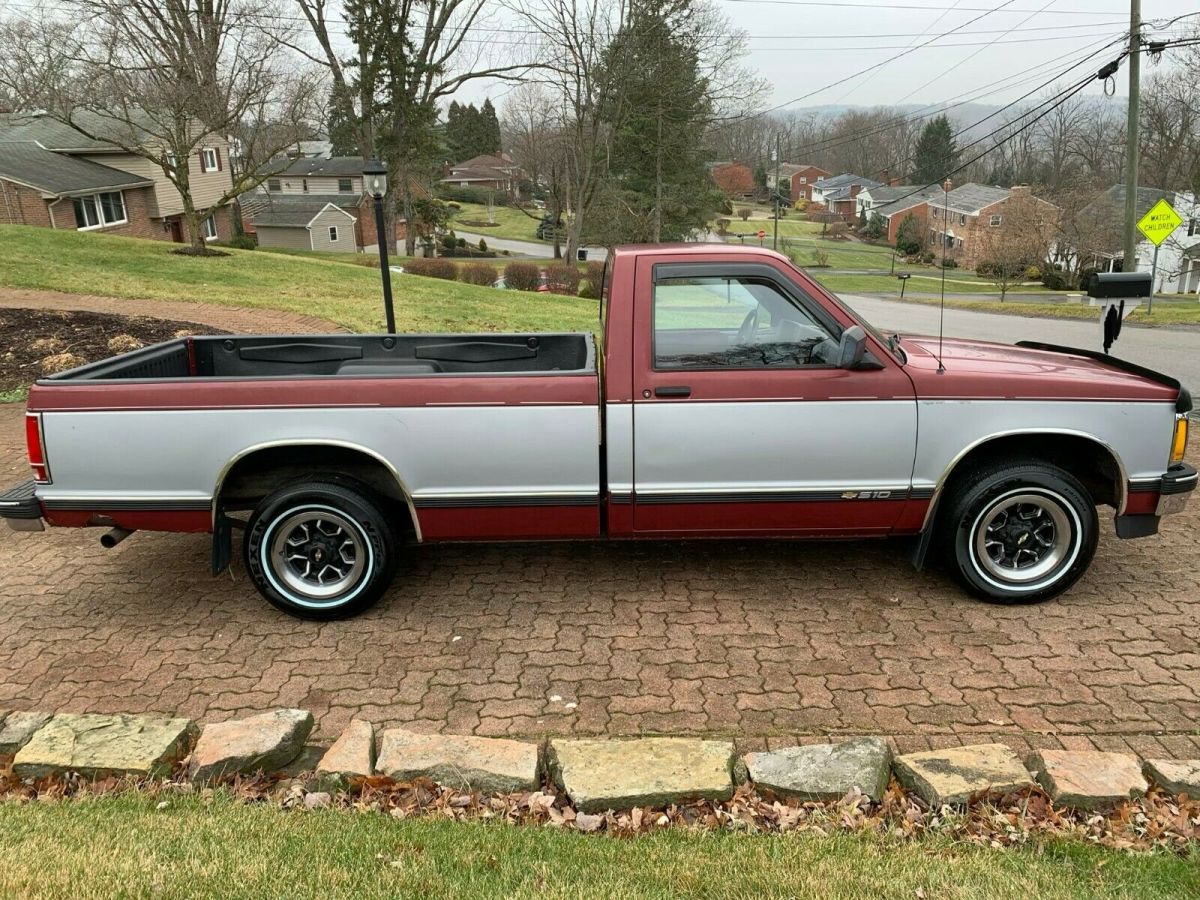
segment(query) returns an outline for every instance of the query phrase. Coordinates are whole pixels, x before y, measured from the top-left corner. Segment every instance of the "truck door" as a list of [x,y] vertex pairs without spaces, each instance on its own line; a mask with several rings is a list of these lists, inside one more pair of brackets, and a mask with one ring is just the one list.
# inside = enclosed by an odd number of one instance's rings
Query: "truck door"
[[841,309],[823,304],[798,275],[762,261],[716,263],[649,255],[637,259],[633,365],[634,531],[644,535],[884,535],[894,528],[909,498],[916,440],[916,403],[911,382],[889,350],[869,340],[871,368],[844,370],[835,365],[841,333],[852,322]]

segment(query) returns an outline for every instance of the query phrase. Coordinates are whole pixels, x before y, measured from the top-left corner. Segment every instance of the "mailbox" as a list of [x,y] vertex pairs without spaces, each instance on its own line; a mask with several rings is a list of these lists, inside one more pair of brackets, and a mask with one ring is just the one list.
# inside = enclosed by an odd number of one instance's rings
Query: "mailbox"
[[1128,299],[1135,298],[1142,299],[1151,297],[1152,276],[1151,272],[1132,272],[1128,273],[1093,273],[1088,281],[1088,297],[1100,299]]

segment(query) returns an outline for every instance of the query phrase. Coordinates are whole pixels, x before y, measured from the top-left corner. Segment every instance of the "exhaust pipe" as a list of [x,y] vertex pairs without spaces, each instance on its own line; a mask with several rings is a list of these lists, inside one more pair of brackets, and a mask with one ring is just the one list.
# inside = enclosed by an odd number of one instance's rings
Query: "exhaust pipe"
[[132,534],[135,530],[115,527],[100,537],[100,544],[106,549],[112,549]]

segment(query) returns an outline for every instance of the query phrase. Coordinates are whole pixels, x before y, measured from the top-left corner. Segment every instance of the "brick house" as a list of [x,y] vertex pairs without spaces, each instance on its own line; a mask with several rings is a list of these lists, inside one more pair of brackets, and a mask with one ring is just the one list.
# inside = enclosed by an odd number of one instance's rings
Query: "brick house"
[[[187,239],[182,197],[157,164],[104,141],[91,139],[71,127],[42,114],[0,113],[0,223],[121,234],[135,237],[183,242]],[[187,162],[194,203],[200,208],[210,206],[231,189],[228,141],[212,134]],[[234,232],[230,205],[216,207],[203,224],[207,240],[228,239]]]
[[944,256],[955,260],[960,267],[974,269],[987,258],[992,247],[1005,236],[1003,229],[1017,227],[1008,214],[1019,207],[1026,219],[1025,211],[1036,211],[1040,218],[1049,221],[1057,214],[1057,207],[1032,195],[1028,186],[1024,185],[1007,188],[971,183],[959,187],[941,191],[928,201],[929,213],[928,223],[930,247],[936,250],[945,247]]
[[[812,192],[813,186],[819,179],[828,177],[830,173],[816,166],[808,164],[802,164],[782,163],[779,167],[779,179],[784,182],[793,206],[802,201],[809,201],[813,199]],[[767,185],[770,190],[776,189],[775,171],[773,167],[767,167]]]
[[941,189],[914,185],[886,185],[862,190],[856,199],[859,218],[865,213],[868,219],[877,214],[884,223],[887,243],[894,245],[897,239],[901,223],[910,215],[917,219],[919,227],[919,234],[923,236],[927,233],[929,214],[928,201],[934,197],[943,195]]
[[506,153],[480,155],[448,167],[440,183],[461,187],[493,191],[516,197],[519,191],[520,183],[525,177],[524,171]]
[[[301,158],[293,160],[282,170],[277,162],[268,164],[275,173],[266,179],[255,192],[242,196],[241,205],[246,233],[255,235],[260,245],[353,252],[376,248],[378,244],[373,198],[365,192],[363,170],[365,162],[359,157]],[[308,229],[313,216],[320,213],[323,219],[316,227],[337,227],[327,205],[340,210],[349,220],[342,223],[340,231],[348,228],[353,237],[352,243],[342,235],[335,241],[316,240],[321,246],[303,246],[303,234],[283,229]],[[406,239],[406,223],[402,217],[395,221],[395,240],[400,243]],[[428,191],[413,182],[411,186],[415,196],[428,196]]]

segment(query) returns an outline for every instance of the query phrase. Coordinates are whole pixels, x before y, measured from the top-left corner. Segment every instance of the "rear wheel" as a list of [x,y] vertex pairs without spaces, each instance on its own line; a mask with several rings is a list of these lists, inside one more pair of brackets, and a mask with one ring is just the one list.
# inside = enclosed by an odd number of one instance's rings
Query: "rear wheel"
[[257,589],[274,606],[294,616],[311,619],[332,619],[350,617],[372,606],[390,585],[395,569],[396,541],[378,502],[365,487],[354,482],[308,481],[282,487],[259,503],[246,526],[244,545],[245,562]]
[[951,552],[954,572],[967,589],[986,600],[1009,603],[1036,602],[1054,597],[1072,586],[1090,566],[1098,541],[1098,518],[1095,504],[1082,484],[1066,471],[1044,462],[996,464],[969,472],[958,478],[943,519],[941,547]]

